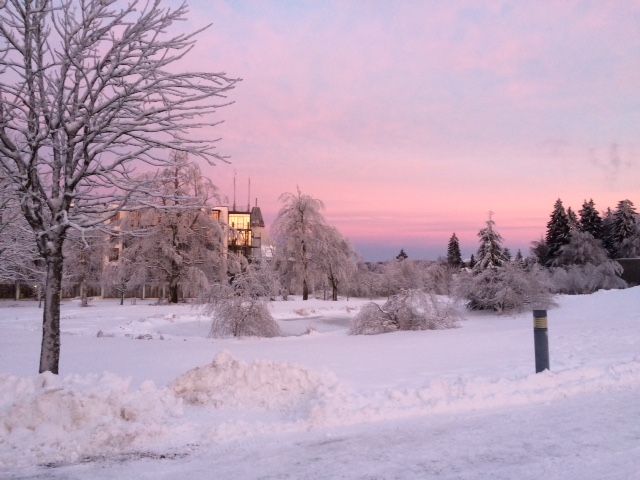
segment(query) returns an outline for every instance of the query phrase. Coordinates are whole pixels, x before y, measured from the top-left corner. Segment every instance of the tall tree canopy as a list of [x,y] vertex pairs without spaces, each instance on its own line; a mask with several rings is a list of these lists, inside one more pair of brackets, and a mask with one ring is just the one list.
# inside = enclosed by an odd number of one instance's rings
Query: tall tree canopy
[[626,199],[619,202],[613,216],[613,222],[611,234],[616,258],[634,257],[640,254],[638,236],[640,236],[638,229],[638,215],[632,201]]
[[579,213],[580,216],[579,221],[579,230],[583,232],[590,233],[596,240],[602,240],[604,235],[602,219],[595,206],[593,199],[590,199],[588,202],[585,200]]
[[448,243],[447,250],[447,264],[452,267],[457,268],[461,267],[463,263],[462,260],[459,242],[458,238],[455,233],[453,233]]
[[63,243],[70,228],[81,230],[99,225],[115,215],[131,197],[148,192],[148,185],[131,174],[135,162],[164,167],[167,163],[166,148],[177,149],[208,160],[222,159],[212,148],[212,139],[189,137],[188,131],[217,124],[211,115],[228,100],[221,100],[235,82],[221,73],[179,72],[175,65],[194,46],[195,33],[171,34],[172,25],[185,19],[188,8],[183,4],[174,9],[161,7],[161,1],[45,0],[9,0],[0,12],[0,170],[9,180],[18,196],[22,212],[33,232],[39,252],[46,262],[47,272],[40,370],[58,373],[60,349],[60,297],[63,266]]
[[569,242],[571,233],[569,218],[559,197],[554,204],[554,208],[550,216],[551,217],[547,225],[547,232],[545,240],[548,247],[548,263],[549,265],[558,254],[561,247]]
[[328,226],[321,212],[324,207],[322,201],[302,193],[298,187],[297,194],[285,193],[280,198],[284,205],[280,209],[272,226],[272,233],[276,246],[276,260],[279,268],[288,270],[290,274],[290,280],[299,281],[302,286],[303,300],[307,300],[312,284],[320,272],[319,261],[323,247],[322,243],[328,229]]
[[475,271],[481,271],[493,267],[499,267],[508,261],[502,246],[502,237],[495,229],[495,223],[492,218],[494,213],[490,211],[489,218],[486,223],[486,227],[479,231],[478,236],[480,239],[480,245],[477,252],[476,261],[474,268]]

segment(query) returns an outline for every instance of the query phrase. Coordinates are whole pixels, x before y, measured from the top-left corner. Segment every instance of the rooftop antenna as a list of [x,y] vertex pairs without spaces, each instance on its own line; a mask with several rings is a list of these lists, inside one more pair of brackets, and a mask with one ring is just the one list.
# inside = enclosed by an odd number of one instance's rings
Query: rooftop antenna
[[249,176],[248,183],[248,204],[247,211],[250,211],[250,193],[251,185],[250,178]]
[[236,211],[236,174],[234,171],[233,188],[233,211]]

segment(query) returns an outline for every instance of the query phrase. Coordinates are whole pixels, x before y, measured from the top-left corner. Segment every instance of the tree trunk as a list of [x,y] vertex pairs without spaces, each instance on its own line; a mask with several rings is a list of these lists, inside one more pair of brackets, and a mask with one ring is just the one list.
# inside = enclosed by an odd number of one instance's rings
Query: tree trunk
[[61,290],[63,268],[62,241],[59,246],[50,256],[47,260],[47,273],[44,297],[43,326],[43,331],[39,373],[49,371],[54,374],[59,374],[60,340],[60,312]]
[[303,296],[302,300],[308,300],[309,291],[306,279],[303,279]]
[[178,302],[178,289],[179,291],[177,280],[172,279],[170,284],[169,287],[169,302],[172,303],[177,304]]
[[338,299],[338,282],[334,281],[332,281],[332,301],[337,301]]

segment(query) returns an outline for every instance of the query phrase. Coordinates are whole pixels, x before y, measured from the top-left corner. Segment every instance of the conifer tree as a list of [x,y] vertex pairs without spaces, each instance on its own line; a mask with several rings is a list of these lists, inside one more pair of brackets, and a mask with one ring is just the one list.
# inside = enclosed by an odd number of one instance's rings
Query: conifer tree
[[596,239],[603,240],[604,232],[602,219],[599,214],[592,199],[588,202],[585,200],[579,213],[580,217],[578,226],[580,231],[589,233]]
[[567,210],[567,216],[570,229],[571,232],[575,231],[578,229],[579,221],[577,216],[570,206]]
[[396,257],[397,260],[403,260],[408,258],[408,256],[402,247],[399,253]]
[[453,267],[458,268],[462,265],[462,261],[459,243],[459,241],[455,233],[453,233],[449,241],[447,251],[447,262],[449,266]]
[[515,261],[516,262],[520,264],[524,264],[524,258],[520,249],[518,249],[516,255],[514,259]]
[[486,223],[486,227],[480,230],[478,236],[480,239],[480,246],[477,252],[477,262],[473,269],[476,271],[482,271],[489,268],[502,266],[507,260],[504,250],[501,244],[503,240],[501,236],[495,229],[495,223],[492,219],[493,212],[490,212],[489,219]]
[[476,264],[476,261],[474,255],[475,254],[471,254],[471,255],[469,263],[469,268],[474,268]]
[[610,258],[615,258],[616,253],[614,235],[613,233],[614,229],[614,225],[615,221],[613,212],[609,206],[602,217],[603,228],[602,241],[604,246],[607,251]]
[[[611,233],[612,240],[615,253],[615,258],[622,258],[631,255],[625,247],[628,243],[633,242],[634,238],[638,235],[637,226],[637,214],[633,202],[627,199],[619,202],[613,217],[613,221]],[[636,252],[631,252],[632,256]]]
[[550,216],[551,218],[547,225],[547,232],[545,241],[549,249],[548,256],[547,265],[550,265],[557,255],[561,247],[569,242],[570,238],[570,228],[569,219],[562,203],[561,199],[558,198],[554,205],[554,208]]

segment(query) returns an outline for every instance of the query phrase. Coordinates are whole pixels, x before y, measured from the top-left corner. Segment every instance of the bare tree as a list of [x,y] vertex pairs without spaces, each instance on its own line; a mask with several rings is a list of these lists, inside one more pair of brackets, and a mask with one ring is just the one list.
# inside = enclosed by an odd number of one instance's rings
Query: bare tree
[[210,139],[191,138],[186,134],[192,129],[216,125],[210,115],[226,102],[219,99],[236,83],[221,73],[175,72],[175,64],[187,54],[195,41],[195,33],[170,35],[172,25],[184,19],[188,11],[185,3],[174,9],[161,7],[160,0],[119,2],[99,0],[9,0],[0,13],[0,168],[15,189],[24,216],[34,232],[39,252],[46,262],[47,271],[42,345],[39,370],[58,373],[60,349],[60,302],[63,265],[63,245],[70,227],[80,230],[98,226],[114,215],[137,193],[150,193],[145,182],[131,175],[135,162],[156,166],[167,166],[166,148],[176,149],[210,161],[222,158],[213,151]]

